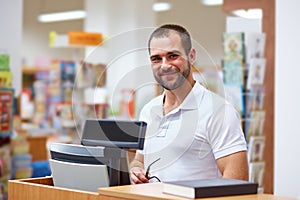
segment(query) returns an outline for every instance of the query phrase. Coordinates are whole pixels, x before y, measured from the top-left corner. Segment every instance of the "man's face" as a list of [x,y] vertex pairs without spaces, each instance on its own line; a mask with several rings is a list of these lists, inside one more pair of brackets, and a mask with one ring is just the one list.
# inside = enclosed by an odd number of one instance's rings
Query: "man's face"
[[188,56],[186,54],[181,42],[179,35],[175,34],[170,34],[169,37],[153,38],[150,43],[150,57],[153,73],[156,80],[161,86],[168,90],[172,90],[176,89],[182,85],[187,78],[190,73],[190,65]]

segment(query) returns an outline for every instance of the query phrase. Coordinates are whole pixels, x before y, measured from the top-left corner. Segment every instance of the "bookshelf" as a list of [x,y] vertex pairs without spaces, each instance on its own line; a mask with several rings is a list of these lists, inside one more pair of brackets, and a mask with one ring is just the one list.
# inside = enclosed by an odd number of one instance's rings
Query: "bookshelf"
[[11,177],[12,172],[12,168],[11,161],[13,158],[11,146],[11,136],[13,135],[14,115],[15,110],[14,105],[14,97],[15,91],[13,87],[12,89],[12,84],[13,74],[10,67],[10,54],[4,50],[0,50],[0,199],[7,199],[8,181]]
[[[105,85],[106,79],[106,65],[102,64],[94,64],[74,61],[54,60],[44,67],[32,66],[22,66],[22,82],[23,90],[29,91],[30,101],[29,103],[34,104],[34,108],[31,112],[29,116],[25,118],[21,114],[22,122],[35,123],[33,124],[45,123],[63,135],[67,135],[74,138],[74,142],[78,143],[78,135],[75,129],[80,130],[83,122],[86,118],[107,118],[109,107],[107,101]],[[20,102],[19,107],[22,112],[27,113],[26,104]]]
[[234,10],[243,9],[260,8],[263,10],[262,25],[262,32],[266,33],[267,37],[266,36],[265,57],[267,61],[265,74],[266,75],[264,84],[266,89],[265,92],[264,102],[268,102],[264,106],[266,113],[264,128],[264,132],[266,137],[264,151],[265,171],[263,180],[264,189],[264,193],[274,193],[274,154],[273,156],[274,148],[274,86],[274,82],[275,72],[274,68],[275,64],[275,0],[242,0],[238,1],[234,0],[224,0],[222,8],[224,12],[229,13]]

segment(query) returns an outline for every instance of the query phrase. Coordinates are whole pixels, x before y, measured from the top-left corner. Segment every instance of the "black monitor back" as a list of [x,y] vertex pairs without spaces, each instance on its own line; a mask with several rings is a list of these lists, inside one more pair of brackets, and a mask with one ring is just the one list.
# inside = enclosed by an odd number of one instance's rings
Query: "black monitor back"
[[81,144],[88,146],[94,146],[115,147],[125,149],[143,149],[144,145],[144,141],[146,130],[147,124],[142,121],[111,120],[101,119],[86,119],[84,126],[81,140]]

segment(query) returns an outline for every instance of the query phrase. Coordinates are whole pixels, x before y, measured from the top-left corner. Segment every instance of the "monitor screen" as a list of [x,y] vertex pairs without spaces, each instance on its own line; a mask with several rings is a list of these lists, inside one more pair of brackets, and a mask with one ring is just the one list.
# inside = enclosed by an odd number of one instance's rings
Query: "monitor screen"
[[106,165],[108,170],[109,182],[110,186],[121,185],[126,185],[131,184],[128,168],[127,154],[126,151],[118,148],[103,147],[99,147],[85,146],[76,144],[52,143],[50,143],[50,153],[51,159],[64,162],[83,164]]
[[88,146],[96,146],[115,147],[122,148],[139,149],[143,149],[144,143],[144,139],[146,131],[147,124],[142,121],[134,121],[116,120],[94,119],[86,119],[84,126],[81,141],[82,144]]

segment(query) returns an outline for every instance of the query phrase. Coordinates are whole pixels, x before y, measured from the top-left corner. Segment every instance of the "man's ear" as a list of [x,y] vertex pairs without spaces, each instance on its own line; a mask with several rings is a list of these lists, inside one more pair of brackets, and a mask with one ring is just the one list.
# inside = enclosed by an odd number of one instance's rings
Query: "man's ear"
[[195,48],[191,48],[189,55],[190,63],[193,64],[195,62],[196,58],[196,52]]

